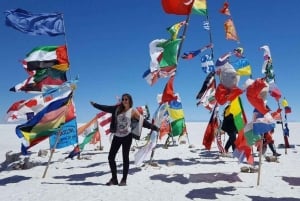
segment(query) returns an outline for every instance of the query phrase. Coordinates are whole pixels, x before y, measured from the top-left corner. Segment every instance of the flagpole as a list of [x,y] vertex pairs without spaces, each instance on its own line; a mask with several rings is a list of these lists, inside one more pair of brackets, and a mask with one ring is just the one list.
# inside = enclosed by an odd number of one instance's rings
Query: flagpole
[[51,149],[51,153],[49,157],[48,162],[43,174],[42,178],[45,178],[47,171],[50,165],[51,160],[52,158],[57,145],[60,139],[61,133],[62,133],[61,129],[57,132],[57,136],[56,141],[53,148]]
[[260,182],[261,169],[262,157],[262,152],[263,142],[263,138],[261,138],[260,142],[259,157],[259,164],[258,173],[257,182],[257,186],[259,186]]

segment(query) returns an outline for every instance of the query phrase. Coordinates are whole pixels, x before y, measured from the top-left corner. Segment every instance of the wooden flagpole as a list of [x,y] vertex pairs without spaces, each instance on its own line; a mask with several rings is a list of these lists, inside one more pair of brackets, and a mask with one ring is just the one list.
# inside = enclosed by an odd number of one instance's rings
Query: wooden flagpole
[[257,186],[259,186],[260,182],[261,168],[262,160],[262,156],[263,142],[263,138],[261,138],[260,142],[259,157],[259,164],[258,173],[257,182]]
[[57,136],[56,141],[53,148],[51,150],[51,154],[50,154],[48,162],[43,174],[42,178],[45,178],[46,174],[50,164],[52,158],[57,145],[60,139],[61,133],[62,133],[61,129],[57,132]]

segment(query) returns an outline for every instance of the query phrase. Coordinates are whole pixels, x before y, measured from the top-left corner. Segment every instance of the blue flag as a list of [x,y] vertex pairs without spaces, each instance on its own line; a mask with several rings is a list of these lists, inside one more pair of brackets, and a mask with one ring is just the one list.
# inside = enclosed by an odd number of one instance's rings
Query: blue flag
[[47,13],[33,14],[29,12],[22,9],[17,9],[13,10],[8,10],[5,12],[6,16],[6,20],[5,23],[6,25],[24,33],[31,35],[42,35],[55,36],[64,34],[64,29],[63,18],[62,14],[56,13]]

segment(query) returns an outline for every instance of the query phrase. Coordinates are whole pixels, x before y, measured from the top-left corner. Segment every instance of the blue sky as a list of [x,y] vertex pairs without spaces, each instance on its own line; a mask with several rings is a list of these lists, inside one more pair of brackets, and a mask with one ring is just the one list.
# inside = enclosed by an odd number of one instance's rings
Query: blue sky
[[[125,92],[132,94],[135,106],[148,104],[151,114],[153,114],[158,105],[156,99],[157,94],[162,92],[168,79],[160,79],[153,87],[147,84],[141,75],[150,67],[149,44],[154,39],[168,39],[169,35],[166,28],[178,22],[185,20],[185,16],[177,16],[164,13],[160,0],[102,1],[97,0],[77,1],[47,0],[43,1],[29,0],[13,0],[9,1],[1,1],[0,6],[2,10],[0,32],[1,32],[0,43],[2,47],[2,72],[0,76],[0,94],[1,100],[0,113],[3,117],[2,122],[8,108],[14,102],[32,97],[32,94],[9,92],[10,88],[26,79],[27,75],[19,62],[32,49],[37,46],[67,44],[71,66],[68,74],[69,78],[74,78],[79,74],[79,80],[74,98],[78,122],[87,122],[98,112],[88,104],[90,100],[104,104],[114,104],[118,96]],[[263,61],[263,51],[258,49],[263,45],[269,45],[271,51],[276,78],[276,83],[292,109],[292,113],[288,115],[288,120],[299,122],[298,93],[297,89],[300,85],[299,72],[299,49],[300,45],[299,12],[300,0],[289,0],[287,4],[271,0],[229,1],[231,14],[241,43],[225,39],[223,24],[227,18],[219,13],[219,9],[223,6],[224,0],[207,0],[215,59],[239,46],[244,48],[244,54],[252,66],[253,78],[262,77],[261,68]],[[174,83],[175,91],[180,94],[185,114],[186,121],[208,121],[210,117],[208,110],[196,105],[196,96],[199,91],[206,76],[201,70],[200,57],[196,57],[192,60],[179,60],[177,72]],[[60,12],[64,14],[64,20],[66,31],[66,37],[29,36],[4,25],[5,18],[4,10],[21,8],[34,13],[41,13]],[[190,21],[181,52],[195,50],[209,43],[208,33],[202,28],[202,22],[206,20],[204,16],[192,15]],[[243,93],[242,98],[248,119],[252,118],[252,108]],[[269,106],[275,110],[278,103],[269,95],[268,100]],[[238,86],[242,86],[246,78],[242,78]]]

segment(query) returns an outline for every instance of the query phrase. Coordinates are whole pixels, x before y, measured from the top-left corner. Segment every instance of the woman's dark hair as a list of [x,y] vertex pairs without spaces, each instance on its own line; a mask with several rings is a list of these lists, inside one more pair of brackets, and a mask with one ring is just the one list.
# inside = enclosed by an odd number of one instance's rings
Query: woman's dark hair
[[[122,95],[121,102],[123,98],[127,98],[129,103],[130,109],[133,105],[133,100],[131,95],[127,93],[125,93]],[[119,114],[123,112],[125,108],[123,104],[121,103],[119,107],[119,109],[117,113]]]

